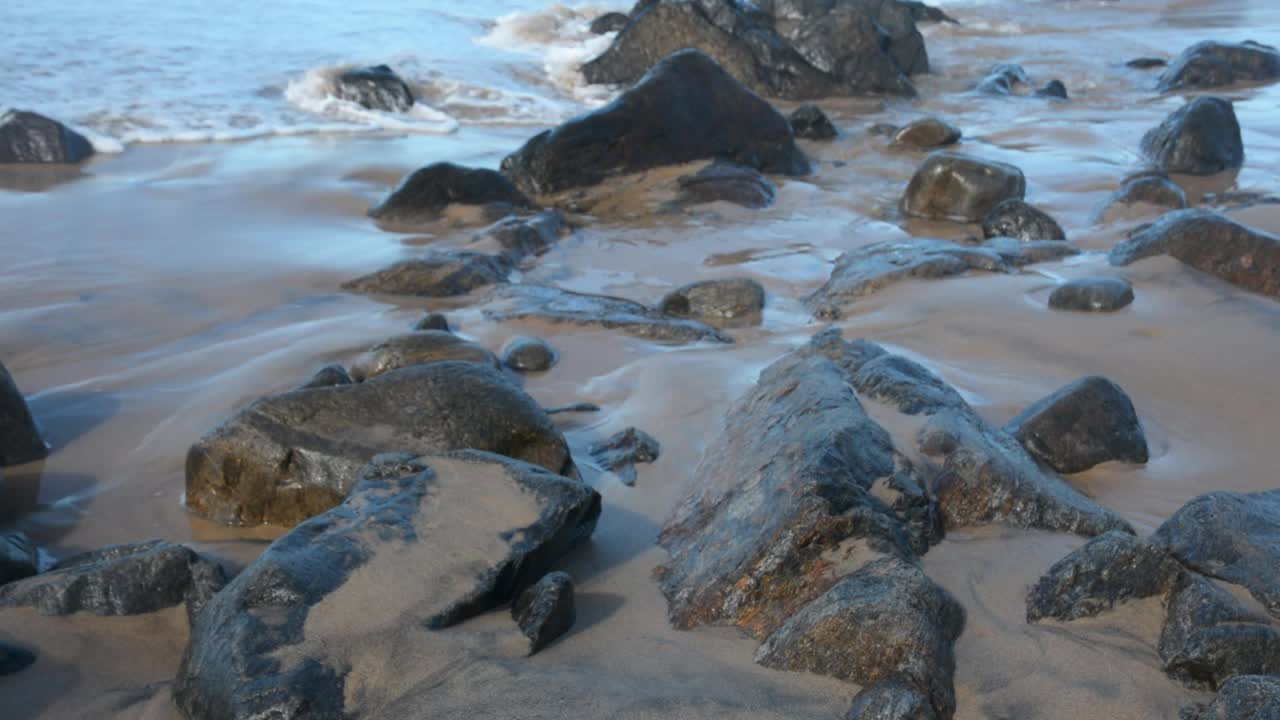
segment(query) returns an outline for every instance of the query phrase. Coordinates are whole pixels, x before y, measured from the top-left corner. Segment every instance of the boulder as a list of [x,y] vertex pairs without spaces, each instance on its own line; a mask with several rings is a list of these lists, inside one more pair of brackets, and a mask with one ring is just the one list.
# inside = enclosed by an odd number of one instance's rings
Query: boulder
[[1213,701],[1208,704],[1192,704],[1183,708],[1179,720],[1275,720],[1280,717],[1280,677],[1272,676],[1246,675],[1234,677],[1224,683]]
[[539,372],[548,370],[555,365],[558,360],[558,353],[545,341],[539,338],[521,336],[514,338],[505,345],[502,354],[502,361],[505,366],[520,372]]
[[1081,472],[1103,462],[1118,461],[1141,464],[1148,462],[1149,452],[1140,421],[1130,399],[1117,384],[1101,376],[1089,376],[1070,383],[1030,406],[1009,422],[1005,429],[1019,441],[1032,455],[1061,473]]
[[1164,549],[1125,533],[1112,531],[1094,538],[1053,565],[1029,591],[1026,602],[1026,617],[1029,624],[1047,618],[1068,621],[1098,615],[1124,602],[1168,593],[1183,576],[1183,569]]
[[514,265],[518,265],[526,259],[542,255],[572,231],[567,219],[557,210],[548,210],[529,217],[512,216],[503,219],[476,235],[472,240],[472,245],[479,245],[504,257]]
[[880,682],[865,689],[856,696],[844,720],[939,720],[939,716],[935,711],[928,697],[900,677]]
[[34,664],[36,657],[33,653],[22,648],[0,642],[0,677],[16,673]]
[[1170,114],[1161,124],[1144,135],[1139,146],[1143,155],[1159,171],[1197,175],[1207,175],[1242,167],[1244,160],[1244,151],[1240,128],[1231,101],[1216,97],[1203,96],[1192,100]]
[[934,220],[947,220],[970,223],[981,222],[1000,203],[1009,199],[1021,199],[1025,192],[1025,179],[1021,171],[1014,166],[947,151],[937,151],[928,156],[912,178],[901,201],[901,208],[904,215]]
[[777,189],[770,180],[752,168],[718,160],[693,175],[683,176],[677,179],[678,191],[675,203],[685,206],[721,201],[755,209],[767,207],[773,203]]
[[23,579],[35,575],[39,570],[39,554],[36,546],[26,534],[17,530],[11,530],[0,533],[0,586],[10,582]]
[[381,270],[344,283],[343,289],[356,293],[398,295],[424,297],[447,297],[467,294],[478,288],[506,282],[514,267],[507,257],[468,251],[451,250],[434,252],[425,257],[397,262]]
[[629,18],[626,14],[617,12],[610,12],[602,15],[593,20],[589,26],[589,30],[594,34],[599,35],[620,31],[629,23]]
[[796,137],[816,141],[829,140],[837,137],[838,131],[826,114],[815,104],[803,104],[789,115],[789,122]]
[[660,443],[648,434],[632,426],[605,439],[595,442],[588,449],[588,453],[598,466],[617,475],[625,485],[634,486],[636,479],[635,464],[655,462],[660,454]]
[[1237,675],[1269,674],[1280,675],[1280,629],[1270,624],[1266,616],[1251,611],[1230,593],[1202,577],[1186,574],[1171,595],[1167,606],[1166,619],[1158,644],[1158,652],[1166,672],[1186,685],[1197,689],[1216,690],[1228,679]]
[[500,367],[497,357],[487,349],[451,333],[443,331],[428,330],[397,335],[380,342],[361,355],[352,365],[351,376],[357,381],[364,381],[392,371],[416,365],[447,361],[473,362],[494,367]]
[[24,397],[6,368],[0,362],[0,466],[21,464],[44,458],[48,455],[49,449],[41,437]]
[[529,195],[541,195],[597,184],[611,175],[718,157],[765,172],[799,176],[809,172],[809,162],[796,145],[787,119],[736,80],[711,58],[695,50],[683,50],[662,60],[634,86],[605,107],[537,135],[502,162],[502,171]]
[[1157,89],[1162,92],[1222,87],[1239,83],[1263,83],[1280,79],[1280,53],[1276,48],[1250,41],[1239,43],[1228,43],[1205,41],[1189,47],[1172,62],[1158,80]]
[[517,208],[528,208],[531,202],[502,174],[493,170],[468,168],[451,163],[436,163],[419,169],[404,178],[393,192],[369,211],[370,216],[381,221],[404,224],[420,224],[436,220],[447,207],[452,204],[475,205],[488,205],[496,203]]
[[895,3],[868,0],[864,2],[849,1],[835,4],[831,10],[803,21],[784,36],[808,64],[836,81],[837,90],[830,95],[874,94],[913,97],[917,92],[907,76],[928,72],[929,65],[923,39],[909,13]]
[[416,331],[429,330],[434,330],[448,332],[452,331],[447,317],[441,313],[433,312],[428,314],[415,323],[412,329]]
[[1048,304],[1051,309],[1086,312],[1113,312],[1121,309],[1132,303],[1134,299],[1133,288],[1127,280],[1117,277],[1090,277],[1070,280],[1055,288],[1049,296]]
[[619,330],[638,337],[660,341],[685,343],[701,341],[732,342],[730,338],[711,326],[697,321],[670,317],[639,303],[616,297],[572,292],[541,285],[520,284],[498,286],[490,294],[483,314],[489,319],[500,322],[529,319]]
[[334,93],[336,97],[355,103],[367,109],[401,113],[408,112],[415,104],[415,97],[408,84],[385,64],[346,70],[334,79]]
[[538,404],[487,363],[443,361],[392,371],[354,385],[293,391],[260,399],[202,438],[189,450],[186,463],[187,507],[197,514],[227,525],[293,525],[340,504],[352,487],[361,466],[380,453],[406,451],[424,453],[468,448],[498,453],[566,474],[575,472],[566,441]]
[[600,512],[600,496],[585,485],[534,466],[485,453],[469,451],[434,457],[383,456],[361,472],[359,483],[344,504],[303,523],[276,541],[213,599],[196,622],[173,687],[174,702],[189,720],[247,720],[259,718],[344,718],[369,714],[406,685],[374,681],[382,672],[413,673],[414,663],[396,667],[395,659],[433,639],[428,629],[444,628],[510,602],[546,574],[567,551],[591,535]]
[[307,383],[302,386],[303,389],[328,387],[351,384],[355,382],[346,369],[341,364],[334,363],[325,366],[318,370]]
[[892,135],[891,144],[895,146],[919,149],[931,149],[954,144],[959,141],[962,136],[962,131],[953,125],[937,118],[930,117],[916,120],[897,130]]
[[1062,228],[1050,215],[1020,199],[1008,199],[997,204],[982,221],[983,236],[989,239],[995,237],[1010,237],[1023,241],[1044,241],[1065,240],[1066,236]]
[[87,139],[59,122],[32,112],[11,109],[0,115],[0,164],[19,164],[78,163],[94,154],[94,149]]
[[663,297],[659,304],[659,310],[664,314],[672,317],[696,319],[713,325],[759,324],[765,303],[765,290],[759,282],[749,278],[728,278],[695,282],[672,291]]
[[563,572],[551,572],[522,592],[513,604],[511,610],[513,618],[529,641],[529,655],[534,654],[568,632],[575,622],[574,587],[571,576]]

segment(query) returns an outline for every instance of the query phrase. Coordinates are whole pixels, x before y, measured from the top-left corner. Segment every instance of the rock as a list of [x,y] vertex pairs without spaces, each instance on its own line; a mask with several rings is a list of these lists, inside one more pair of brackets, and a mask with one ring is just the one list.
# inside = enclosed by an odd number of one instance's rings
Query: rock
[[962,130],[940,119],[930,117],[914,121],[903,127],[892,134],[891,144],[895,146],[922,149],[930,149],[953,144],[959,141],[962,136]]
[[879,94],[912,97],[917,93],[907,76],[928,72],[929,66],[924,42],[909,12],[896,3],[868,1],[836,3],[827,13],[802,21],[799,26],[786,33],[786,38],[805,61],[836,81],[837,90],[830,95]]
[[1213,702],[1207,705],[1195,704],[1184,707],[1180,715],[1181,720],[1275,720],[1280,717],[1280,677],[1249,675],[1233,677],[1225,682]]
[[675,202],[684,206],[723,201],[754,209],[764,208],[772,204],[775,197],[776,187],[771,181],[753,169],[722,161],[716,161],[695,174],[679,177],[677,181],[679,190]]
[[1168,61],[1162,58],[1146,57],[1141,57],[1129,61],[1125,63],[1126,67],[1138,69],[1150,69],[1168,66]]
[[539,372],[548,370],[555,365],[558,360],[558,353],[545,341],[539,338],[525,337],[515,337],[504,346],[502,362],[505,366],[520,372]]
[[629,18],[626,14],[617,12],[610,12],[602,15],[593,20],[589,27],[591,33],[598,35],[602,35],[608,33],[621,31],[629,22]]
[[1034,96],[1053,99],[1068,100],[1069,98],[1067,90],[1064,83],[1059,80],[1055,79],[1049,81],[1045,86],[1035,91]]
[[1164,549],[1125,533],[1112,531],[1096,537],[1054,564],[1029,591],[1026,602],[1026,619],[1030,624],[1046,618],[1068,621],[1098,615],[1123,602],[1164,594],[1170,591],[1183,575],[1183,569]]
[[35,575],[39,570],[39,557],[37,547],[25,533],[17,530],[13,530],[0,533],[0,586],[10,582],[23,579]]
[[259,399],[193,445],[186,460],[187,507],[197,514],[227,525],[275,524],[289,526],[336,506],[347,496],[361,467],[378,453],[407,451],[424,453],[466,448],[495,452],[564,474],[575,473],[566,441],[537,403],[488,364],[446,360],[392,371],[355,385],[288,392]]
[[908,216],[930,219],[972,223],[981,222],[1002,200],[1021,199],[1025,192],[1025,180],[1021,171],[1012,165],[984,160],[955,152],[937,151],[928,156],[911,180],[901,202],[901,210]]
[[535,136],[502,163],[503,172],[528,194],[541,195],[597,184],[609,176],[704,159],[721,158],[768,173],[799,175],[809,173],[809,162],[795,144],[789,123],[780,113],[740,84],[710,58],[699,52],[687,49],[662,60],[634,86],[605,107]]
[[892,679],[878,683],[863,690],[855,698],[845,720],[940,720],[928,698],[902,679]]
[[1192,688],[1214,690],[1235,675],[1280,674],[1280,629],[1271,626],[1265,616],[1250,611],[1236,598],[1210,581],[1187,573],[1169,598],[1165,623],[1157,647],[1166,673]]
[[530,642],[529,655],[534,654],[556,640],[571,629],[576,619],[574,603],[574,586],[570,576],[563,572],[553,572],[546,575],[534,585],[524,590],[512,606],[512,616]]
[[890,354],[886,352],[865,361],[852,376],[851,382],[860,395],[882,402],[893,404],[904,414],[915,415],[922,413],[931,414],[947,408],[964,408],[968,406],[957,391],[940,378],[919,364],[902,356]]
[[530,201],[502,174],[493,170],[468,168],[449,163],[436,163],[419,169],[404,178],[394,191],[368,212],[373,218],[387,222],[407,224],[420,224],[438,219],[443,211],[451,204],[484,205],[499,203],[520,208],[530,207]]
[[48,572],[0,586],[0,607],[33,607],[42,615],[66,615],[82,612],[103,616],[129,615],[148,613],[186,603],[189,617],[194,621],[209,600],[226,582],[222,567],[186,547],[158,540],[106,547],[62,560]]
[[672,291],[663,297],[659,304],[659,310],[666,315],[679,318],[691,318],[715,325],[748,323],[759,324],[765,303],[765,291],[758,281],[748,278],[729,278],[695,282]]
[[575,413],[598,412],[602,409],[598,405],[588,402],[582,402],[565,405],[545,408],[545,411],[548,415],[566,413]]
[[34,664],[36,658],[34,654],[22,648],[6,644],[0,642],[0,677],[16,673]]
[[1191,569],[1247,588],[1273,616],[1280,617],[1280,489],[1256,493],[1213,492],[1193,499],[1171,516],[1154,534],[1153,541],[1167,548],[1178,560]]
[[[212,600],[195,624],[172,690],[176,705],[190,720],[249,720],[253,718],[342,718],[362,714],[349,703],[378,703],[394,699],[343,691],[384,669],[405,651],[434,641],[428,630],[447,627],[510,602],[547,572],[570,549],[590,536],[600,512],[600,496],[583,484],[530,465],[485,453],[469,451],[434,457],[383,456],[361,472],[359,483],[344,504],[304,523],[276,541]],[[397,692],[379,683],[364,692]],[[396,578],[395,582],[370,582],[370,578]]]
[[344,283],[342,288],[351,292],[426,297],[447,297],[467,294],[478,288],[506,282],[513,267],[509,258],[468,251],[450,250],[430,253],[427,257],[401,261],[376,272]]
[[347,70],[336,77],[334,85],[335,94],[338,98],[358,104],[366,109],[401,113],[408,112],[415,103],[415,97],[408,85],[386,64]]
[[897,558],[885,558],[870,563],[841,580],[822,596],[805,606],[769,637],[757,651],[757,661],[769,668],[815,672],[868,686],[890,679],[899,679],[928,698],[935,716],[949,719],[954,712],[954,644],[964,627],[964,610],[950,594],[929,579],[916,565]]
[[1226,43],[1207,41],[1191,46],[1175,59],[1158,80],[1157,89],[1162,92],[1186,89],[1200,89],[1220,87],[1241,83],[1271,82],[1280,78],[1280,53],[1273,47],[1250,41],[1239,43]]
[[340,364],[335,363],[324,366],[318,371],[313,376],[307,383],[302,386],[303,389],[329,387],[350,384],[355,382],[345,368]]
[[1165,172],[1198,175],[1206,175],[1242,167],[1244,160],[1244,151],[1240,128],[1231,102],[1222,98],[1203,96],[1194,99],[1173,112],[1158,126],[1147,132],[1141,140],[1141,152],[1156,168]]
[[816,104],[804,104],[797,108],[789,117],[789,122],[796,137],[816,141],[829,140],[837,137],[838,131],[828,117]]
[[1132,402],[1120,387],[1108,379],[1098,376],[1089,376],[1070,383],[1030,406],[1009,422],[1005,429],[1019,441],[1031,454],[1062,474],[1080,472],[1103,462],[1118,461],[1143,464],[1149,459],[1147,442]]
[[1161,174],[1144,174],[1126,180],[1120,189],[1110,198],[1109,205],[1131,205],[1141,203],[1169,209],[1181,209],[1189,207],[1185,191],[1166,176]]
[[909,10],[913,18],[917,23],[932,22],[945,22],[951,24],[959,24],[959,22],[937,7],[928,5],[917,0],[898,0],[898,5]]
[[560,323],[616,329],[641,338],[673,342],[693,342],[700,341],[733,342],[730,338],[714,328],[701,322],[670,317],[636,302],[615,297],[571,292],[548,286],[521,284],[499,286],[490,293],[484,315],[491,320],[501,322],[533,318]]
[[1114,247],[1109,254],[1109,262],[1114,265],[1128,265],[1138,260],[1160,254],[1167,254],[1196,269],[1216,276],[1240,288],[1274,297],[1280,297],[1280,238],[1245,226],[1216,213],[1197,209],[1170,212],[1154,223]]
[[440,313],[429,313],[414,324],[413,330],[417,331],[430,330],[434,330],[448,332],[452,331],[446,316]]
[[519,265],[524,259],[542,255],[572,231],[567,219],[557,210],[548,210],[529,217],[507,217],[480,233],[472,240],[472,244],[487,245],[515,265]]
[[1048,304],[1052,309],[1088,312],[1114,312],[1127,306],[1134,301],[1134,293],[1131,285],[1127,280],[1117,277],[1091,277],[1071,280],[1055,288],[1049,297]]
[[17,465],[41,459],[48,455],[49,449],[41,437],[24,397],[6,368],[0,362],[0,466]]
[[1007,63],[994,66],[988,75],[979,84],[976,89],[977,93],[1006,96],[1012,95],[1015,87],[1019,85],[1029,85],[1031,81],[1025,70],[1020,65]]
[[440,331],[419,331],[394,336],[377,344],[364,353],[353,363],[351,374],[356,381],[364,381],[392,371],[416,365],[447,361],[471,362],[494,367],[500,367],[497,357],[487,349],[451,333]]
[[600,468],[615,473],[627,486],[634,486],[636,479],[636,472],[634,465],[638,463],[652,463],[660,456],[660,443],[648,434],[633,427],[629,427],[605,439],[594,443],[588,449],[588,453]]
[[1050,215],[1019,199],[1010,199],[999,202],[982,221],[984,238],[1009,237],[1024,241],[1042,241],[1065,240],[1066,235],[1060,226]]
[[0,164],[20,163],[25,164],[78,163],[94,154],[94,149],[87,139],[59,122],[32,112],[11,109],[0,115]]

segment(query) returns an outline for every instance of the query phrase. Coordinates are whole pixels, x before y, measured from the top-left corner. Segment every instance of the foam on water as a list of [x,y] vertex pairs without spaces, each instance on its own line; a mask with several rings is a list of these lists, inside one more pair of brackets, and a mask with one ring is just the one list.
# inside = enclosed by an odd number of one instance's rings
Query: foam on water
[[404,132],[447,133],[457,129],[458,123],[454,118],[421,102],[416,102],[408,113],[400,114],[367,109],[356,103],[336,97],[334,93],[334,85],[337,75],[356,66],[345,65],[341,66],[313,68],[301,78],[290,82],[284,92],[284,97],[297,108],[354,127],[371,127]]

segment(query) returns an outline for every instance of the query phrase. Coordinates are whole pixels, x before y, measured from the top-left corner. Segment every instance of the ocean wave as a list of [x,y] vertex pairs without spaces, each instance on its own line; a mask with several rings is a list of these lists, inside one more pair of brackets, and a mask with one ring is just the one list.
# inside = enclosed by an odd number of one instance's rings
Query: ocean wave
[[399,114],[367,109],[357,103],[335,97],[335,83],[338,75],[356,66],[347,65],[315,68],[309,71],[301,78],[290,82],[284,92],[285,99],[299,109],[349,125],[401,132],[436,134],[451,133],[459,127],[456,119],[422,102],[416,102],[407,113]]

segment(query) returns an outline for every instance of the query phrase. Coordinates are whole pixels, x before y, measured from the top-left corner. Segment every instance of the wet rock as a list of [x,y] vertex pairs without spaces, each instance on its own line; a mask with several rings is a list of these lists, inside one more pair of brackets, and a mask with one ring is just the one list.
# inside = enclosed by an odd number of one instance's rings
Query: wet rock
[[[447,627],[510,602],[547,572],[568,550],[591,535],[600,511],[600,496],[583,484],[533,466],[486,453],[469,451],[434,457],[383,456],[361,472],[359,483],[343,505],[305,522],[275,542],[213,599],[198,619],[172,689],[177,706],[190,720],[246,720],[270,717],[340,718],[355,715],[344,692],[349,677],[377,671],[407,643],[431,643],[429,630]],[[403,581],[369,584],[368,578],[398,578]]]
[[543,254],[572,231],[567,219],[557,210],[548,210],[529,217],[508,217],[478,234],[472,241],[473,245],[487,246],[505,257],[513,264],[517,265],[527,258],[535,257]]
[[1066,236],[1060,225],[1049,215],[1020,199],[1009,199],[998,203],[982,221],[984,238],[1009,237],[1024,241],[1042,241],[1065,240]]
[[1164,549],[1121,532],[1109,532],[1093,539],[1054,564],[1028,593],[1026,604],[1026,617],[1029,624],[1047,617],[1067,621],[1098,615],[1126,601],[1165,594],[1170,591],[1183,575],[1183,569]]
[[44,458],[48,455],[49,449],[41,437],[24,397],[6,368],[0,362],[0,466],[16,465]]
[[892,134],[891,144],[895,146],[922,149],[930,149],[953,144],[959,141],[962,136],[960,129],[940,119],[931,117],[914,121],[903,127]]
[[1038,97],[1065,100],[1069,99],[1068,93],[1064,83],[1059,80],[1055,79],[1049,81],[1045,86],[1035,91],[1034,95]]
[[1021,171],[1012,165],[984,160],[955,152],[937,151],[930,155],[915,173],[902,199],[901,208],[905,215],[927,219],[974,223],[982,221],[999,203],[1009,199],[1021,199],[1025,192],[1025,180]]
[[789,122],[796,137],[816,141],[829,140],[837,137],[838,131],[828,117],[816,104],[804,104],[797,108],[789,117]]
[[637,337],[670,342],[694,342],[698,341],[733,342],[730,338],[711,326],[697,321],[670,317],[639,303],[616,297],[571,292],[548,286],[522,284],[499,286],[490,293],[484,314],[491,320],[501,322],[526,319],[539,319],[553,322],[620,330]]
[[977,93],[1006,96],[1012,95],[1016,86],[1023,85],[1029,85],[1031,81],[1025,70],[1020,65],[1007,63],[994,66],[990,72],[979,84],[976,89]]
[[695,205],[719,201],[727,202],[750,208],[763,208],[772,204],[776,193],[776,187],[770,180],[753,169],[722,161],[716,161],[695,174],[677,178],[678,189],[676,203],[680,205]]
[[1146,57],[1142,57],[1125,62],[1125,66],[1136,69],[1148,69],[1164,67],[1168,65],[1168,61],[1162,58]]
[[898,355],[885,353],[866,361],[853,375],[851,381],[860,395],[895,405],[903,414],[914,415],[922,413],[931,414],[947,408],[966,408],[967,404],[955,389],[918,363]]
[[829,95],[880,94],[913,97],[917,93],[908,76],[928,72],[929,66],[924,42],[909,11],[896,4],[871,1],[837,3],[827,12],[802,21],[799,26],[786,33],[786,38],[804,60],[827,76],[836,80],[836,91]]
[[0,677],[20,672],[35,663],[36,655],[22,648],[6,644],[0,642]]
[[9,110],[0,115],[0,164],[19,163],[25,164],[78,163],[95,154],[92,145],[85,137],[54,120],[29,111]]
[[1080,472],[1103,462],[1116,461],[1145,464],[1149,456],[1147,442],[1132,402],[1120,387],[1108,379],[1098,376],[1090,376],[1072,382],[1030,406],[1009,422],[1005,429],[1019,441],[1031,454],[1062,474]]
[[1181,188],[1166,176],[1158,174],[1145,174],[1133,178],[1127,179],[1119,190],[1110,198],[1109,205],[1123,205],[1127,206],[1141,203],[1169,209],[1183,209],[1188,207],[1187,196]]
[[419,169],[407,176],[392,193],[369,211],[370,217],[387,222],[409,224],[420,224],[438,219],[443,211],[451,204],[484,205],[495,203],[521,208],[530,207],[530,201],[503,174],[492,170],[468,168],[449,163],[436,163]]
[[856,696],[845,720],[940,720],[927,696],[915,689],[907,682],[901,679],[894,679],[878,683],[865,689]]
[[1049,297],[1048,304],[1052,309],[1086,312],[1114,312],[1127,306],[1134,301],[1134,293],[1131,285],[1126,279],[1115,277],[1093,277],[1073,279],[1055,288]]
[[914,20],[918,23],[930,23],[943,22],[951,24],[959,24],[959,22],[937,7],[928,5],[917,0],[898,0],[898,5],[909,10]]
[[634,486],[636,479],[636,471],[634,465],[640,463],[652,463],[660,456],[660,443],[648,434],[633,427],[629,427],[605,439],[594,443],[588,449],[588,453],[600,468],[615,473],[627,486]]
[[548,370],[555,365],[558,360],[558,353],[545,341],[539,338],[527,337],[516,337],[507,343],[503,350],[503,365],[520,372],[539,372]]
[[563,572],[553,572],[546,575],[534,585],[523,591],[512,606],[512,616],[530,642],[529,655],[534,654],[568,632],[576,620],[574,601],[574,586],[570,576]]
[[598,412],[602,409],[598,405],[588,402],[580,402],[571,404],[546,408],[545,412],[549,415],[567,413],[575,413]]
[[329,387],[350,384],[355,382],[346,369],[341,365],[336,363],[327,365],[318,370],[308,382],[302,386],[303,389]]
[[486,363],[443,361],[391,371],[355,385],[288,392],[259,399],[193,445],[186,460],[187,507],[197,514],[227,525],[275,524],[289,526],[336,506],[347,496],[361,467],[378,453],[406,451],[427,453],[467,448],[494,452],[535,464],[557,473],[574,473],[566,441],[537,403]]
[[65,615],[82,612],[105,616],[144,614],[186,603],[189,618],[195,619],[212,596],[227,582],[220,566],[185,547],[158,540],[148,542],[106,547],[62,560],[48,572],[0,586],[0,607],[32,607],[44,615]]
[[39,559],[37,547],[25,533],[15,530],[0,533],[0,585],[32,576],[38,572],[39,566]]
[[608,33],[621,31],[629,22],[629,18],[626,14],[617,12],[610,12],[602,15],[593,20],[589,27],[591,33],[598,35],[602,35]]
[[1224,683],[1211,704],[1192,704],[1183,708],[1179,720],[1275,720],[1280,717],[1280,677],[1270,676],[1249,675],[1233,677]]
[[408,85],[386,64],[347,70],[336,77],[334,87],[336,97],[358,104],[366,109],[401,113],[408,112],[415,103],[415,96]]
[[1248,227],[1213,212],[1196,209],[1170,212],[1154,223],[1114,247],[1109,254],[1109,262],[1114,265],[1127,265],[1142,259],[1160,254],[1167,254],[1196,269],[1216,276],[1240,288],[1274,297],[1280,297],[1280,238]]
[[1200,689],[1216,689],[1235,675],[1280,674],[1280,629],[1271,625],[1265,616],[1252,612],[1230,593],[1204,578],[1188,573],[1178,584],[1168,603],[1165,623],[1157,647],[1165,671],[1188,686]]
[[429,313],[414,324],[413,331],[433,330],[447,332],[452,331],[446,316],[440,313]]
[[357,381],[364,381],[392,371],[411,366],[446,361],[460,361],[477,363],[494,367],[500,367],[497,357],[487,349],[451,333],[440,331],[419,331],[391,337],[379,343],[363,354],[352,364],[351,375]]
[[1244,161],[1244,152],[1240,128],[1231,102],[1222,98],[1205,96],[1196,98],[1174,111],[1158,126],[1147,132],[1141,140],[1140,151],[1157,169],[1167,172],[1197,175],[1207,175],[1241,167]]
[[1239,43],[1226,43],[1206,41],[1189,47],[1173,61],[1158,81],[1157,89],[1162,92],[1186,89],[1202,89],[1226,86],[1238,83],[1253,83],[1268,82],[1280,79],[1280,53],[1273,47],[1250,41]]
[[838,582],[831,589],[796,613],[761,645],[756,656],[761,665],[777,669],[808,671],[832,676],[870,687],[884,680],[898,679],[927,697],[936,716],[949,719],[954,712],[954,644],[964,627],[964,611],[957,601],[912,563],[896,558],[884,558],[868,564]]
[[1215,492],[1197,497],[1182,507],[1159,528],[1152,541],[1167,548],[1178,560],[1191,569],[1247,588],[1273,616],[1280,617],[1280,489],[1256,493]]
[[447,297],[467,294],[478,288],[506,282],[513,266],[509,258],[476,252],[451,250],[432,253],[426,257],[401,261],[375,272],[344,283],[343,289],[356,293],[399,295],[423,297]]
[[748,278],[730,278],[695,282],[672,291],[661,299],[658,310],[671,317],[696,319],[713,325],[736,324],[740,322],[759,323],[765,303],[765,291],[758,281]]

